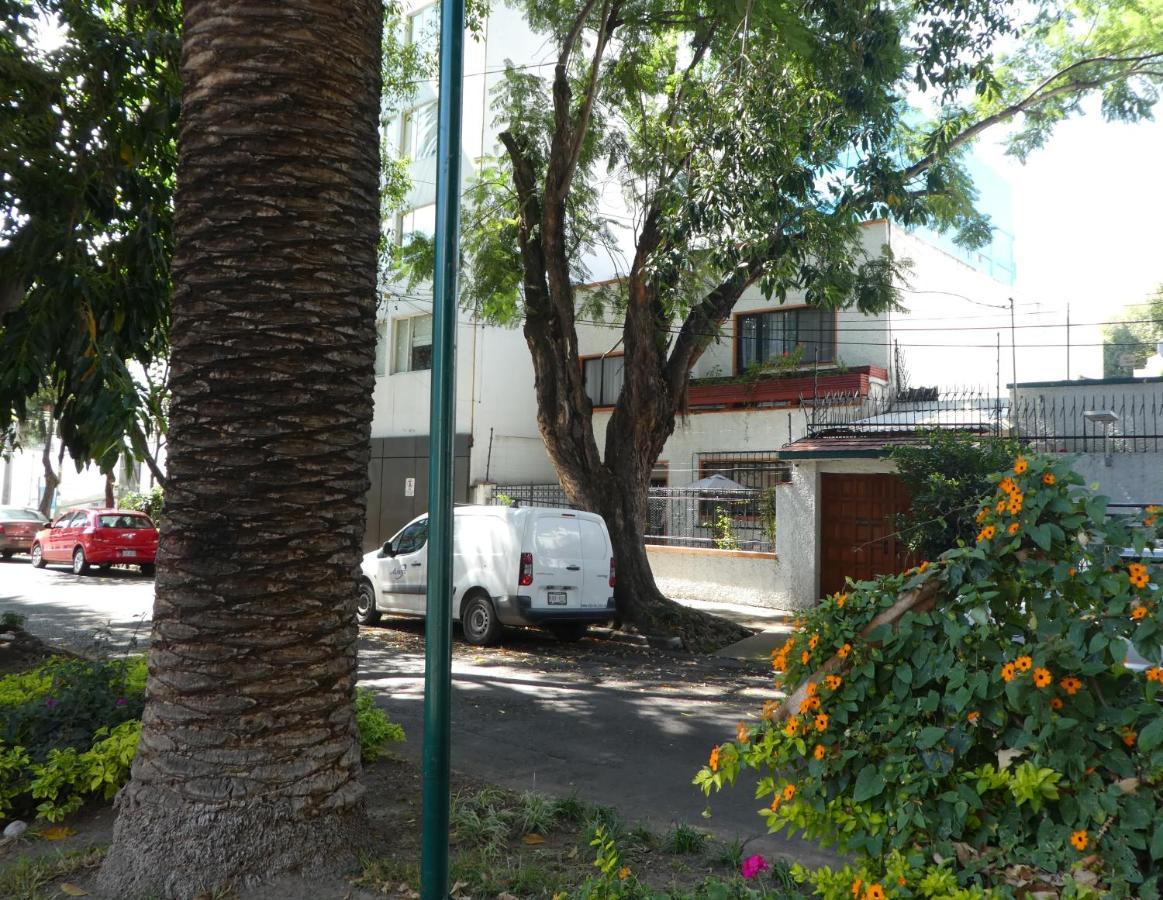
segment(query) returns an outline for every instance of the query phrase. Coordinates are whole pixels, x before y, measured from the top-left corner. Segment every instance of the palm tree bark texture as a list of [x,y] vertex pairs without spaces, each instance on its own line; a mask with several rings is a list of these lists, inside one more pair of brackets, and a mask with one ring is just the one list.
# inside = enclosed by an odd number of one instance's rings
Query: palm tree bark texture
[[112,896],[188,897],[228,885],[242,887],[284,872],[326,865],[348,858],[363,819],[358,738],[352,702],[356,672],[355,577],[363,528],[372,405],[379,172],[377,127],[382,9],[380,0],[190,0],[185,5],[181,71],[183,84],[176,222],[169,485],[163,519],[143,732],[130,783],[118,795],[118,820],[98,885]]

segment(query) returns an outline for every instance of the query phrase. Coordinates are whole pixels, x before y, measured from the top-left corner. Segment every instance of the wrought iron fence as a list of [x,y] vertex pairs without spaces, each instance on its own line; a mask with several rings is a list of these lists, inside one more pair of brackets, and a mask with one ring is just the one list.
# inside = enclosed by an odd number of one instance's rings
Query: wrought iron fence
[[[649,491],[645,543],[654,545],[765,552],[775,552],[775,489],[709,492],[679,488],[652,487]],[[572,508],[558,484],[496,485],[491,503],[505,505]]]
[[801,398],[802,405],[809,409],[807,431],[811,437],[854,435],[898,434],[937,428],[998,435],[1009,427],[1009,399],[991,396],[974,388],[949,391],[923,388],[890,395],[862,396],[856,393],[830,394]]
[[1012,414],[1012,425],[1020,437],[1035,449],[1047,452],[1081,452],[1104,453],[1155,452],[1163,449],[1163,392],[1154,395],[1126,393],[1104,395],[1073,392],[1067,395],[1019,397]]

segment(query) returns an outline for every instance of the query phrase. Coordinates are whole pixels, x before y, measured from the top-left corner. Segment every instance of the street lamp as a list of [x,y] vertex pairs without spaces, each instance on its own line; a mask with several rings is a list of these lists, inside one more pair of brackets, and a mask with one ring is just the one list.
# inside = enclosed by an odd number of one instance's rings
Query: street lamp
[[1100,425],[1103,430],[1104,467],[1112,467],[1112,459],[1108,447],[1108,435],[1110,426],[1119,421],[1119,416],[1112,411],[1103,409],[1101,410],[1088,410],[1083,412],[1083,419],[1094,425]]

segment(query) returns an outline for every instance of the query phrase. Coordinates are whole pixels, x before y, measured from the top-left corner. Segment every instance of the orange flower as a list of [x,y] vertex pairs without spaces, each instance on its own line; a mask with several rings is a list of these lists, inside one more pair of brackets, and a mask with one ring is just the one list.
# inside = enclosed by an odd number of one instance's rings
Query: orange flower
[[827,714],[823,713],[820,713],[815,716],[814,722],[816,730],[822,732],[826,730],[828,726],[829,718]]
[[1137,733],[1129,728],[1124,728],[1122,731],[1122,740],[1126,747],[1133,748],[1137,739]]
[[849,596],[845,593],[840,593],[836,595],[836,602],[837,608],[843,608]]
[[818,682],[812,681],[807,684],[806,689],[806,694],[810,697],[816,696],[818,692]]
[[1063,709],[1063,701],[1059,698],[1055,697],[1050,700],[1050,706],[1053,710],[1057,711]]
[[796,637],[793,635],[788,638],[783,648],[784,652],[794,647],[796,642]]
[[825,681],[829,689],[833,691],[837,690],[841,685],[843,680],[841,676],[829,674],[825,677]]
[[1074,696],[1082,686],[1082,683],[1077,677],[1069,676],[1062,679],[1059,683],[1060,687],[1070,696]]
[[619,879],[624,881],[630,877],[631,871],[630,867],[624,865],[619,869],[617,874]]
[[813,753],[814,759],[819,760],[823,759],[826,753],[826,747],[822,744],[817,744],[814,749]]
[[1007,533],[1011,535],[1015,534],[1019,531],[1020,527],[1019,523],[1015,521],[1010,524],[1007,529]]
[[777,702],[773,700],[767,700],[763,705],[761,712],[761,717],[765,720],[769,721],[773,718],[775,713],[779,706]]
[[992,525],[986,525],[979,533],[977,537],[977,541],[980,542],[987,540],[991,540],[996,534],[996,528]]
[[1007,501],[1004,499],[999,499],[995,505],[995,511],[998,513],[1002,513],[1006,509],[1007,505]]
[[818,635],[813,634],[809,640],[809,647],[812,651],[818,646],[820,640]]
[[1079,830],[1072,833],[1069,841],[1078,852],[1084,852],[1088,845],[1088,835],[1086,830]]
[[920,575],[926,572],[929,567],[929,561],[922,561],[917,570]]
[[1047,472],[1043,474],[1042,479],[1043,483],[1048,486],[1056,484],[1056,479],[1055,475],[1051,472]]
[[1001,670],[1001,676],[1005,682],[1011,682],[1014,678],[1016,673],[1016,669],[1013,663],[1006,663]]
[[1007,505],[1008,512],[1012,515],[1017,515],[1021,512],[1024,498],[1021,493],[1015,492],[1011,497]]
[[1145,676],[1148,681],[1153,681],[1163,683],[1163,668],[1157,667],[1151,667],[1145,671]]
[[712,771],[717,771],[719,764],[720,755],[721,751],[719,746],[715,746],[710,753],[709,766]]
[[788,717],[787,721],[784,727],[784,732],[787,737],[794,737],[799,727],[799,719],[793,715]]
[[787,661],[785,656],[780,655],[774,658],[772,664],[773,670],[781,673],[785,671],[787,667]]
[[799,711],[801,714],[810,712],[820,707],[820,700],[818,696],[808,696],[800,703]]
[[851,888],[852,897],[857,898],[860,896],[863,883],[862,879],[858,878],[853,881]]
[[782,798],[780,794],[776,792],[770,805],[770,808],[773,812],[778,810]]
[[1145,606],[1137,605],[1131,610],[1131,618],[1136,621],[1141,620],[1147,616],[1148,610]]
[[971,711],[967,714],[967,719],[970,724],[976,725],[980,718],[980,712],[975,710]]
[[[988,510],[984,507],[980,509],[976,516],[976,521],[979,525],[984,521],[988,514]],[[1000,508],[998,511],[1000,512]]]
[[1068,576],[1072,578],[1076,576],[1078,570],[1074,567],[1070,567],[1068,570]]
[[851,646],[849,643],[845,643],[837,652],[837,656],[842,659],[845,659],[849,654],[851,650]]
[[1131,577],[1143,576],[1147,574],[1147,567],[1141,563],[1134,562],[1128,565],[1128,572]]
[[1033,679],[1035,686],[1040,689],[1044,688],[1051,684],[1053,679],[1049,670],[1044,668],[1038,668],[1034,670]]
[[1008,494],[1010,494],[1017,489],[1017,486],[1013,479],[1007,475],[999,482],[998,489]]
[[783,801],[791,801],[796,793],[796,788],[794,784],[788,783],[783,789]]
[[898,877],[898,885],[904,887],[907,883],[906,879],[902,876],[899,876],[901,877]]
[[746,725],[743,721],[737,722],[737,743],[745,744],[749,742],[749,732]]
[[1029,672],[1033,665],[1032,658],[1028,656],[1020,656],[1013,662],[1018,670],[1023,673]]
[[807,665],[810,659],[810,655],[809,651],[804,650],[801,654],[801,662],[803,665]]
[[878,884],[870,884],[865,893],[865,900],[884,900],[885,894],[883,887]]
[[1156,515],[1159,511],[1160,507],[1153,505],[1148,505],[1145,509],[1144,525],[1149,526],[1154,526],[1156,523]]
[[1019,455],[1015,460],[1013,467],[1014,474],[1021,475],[1028,471],[1029,466],[1028,462],[1023,456]]

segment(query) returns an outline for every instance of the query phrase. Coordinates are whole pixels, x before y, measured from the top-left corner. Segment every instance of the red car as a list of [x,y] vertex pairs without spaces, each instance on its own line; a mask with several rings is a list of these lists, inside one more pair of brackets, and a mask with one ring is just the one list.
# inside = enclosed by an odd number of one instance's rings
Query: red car
[[7,560],[16,553],[28,553],[37,532],[45,527],[48,520],[35,509],[11,506],[0,506],[0,556]]
[[73,572],[78,575],[88,573],[90,565],[98,565],[103,571],[114,565],[138,565],[144,575],[150,575],[154,573],[158,539],[158,531],[148,516],[138,511],[110,509],[82,509],[66,511],[49,526],[36,534],[30,550],[32,565],[43,568],[47,562],[71,562]]

